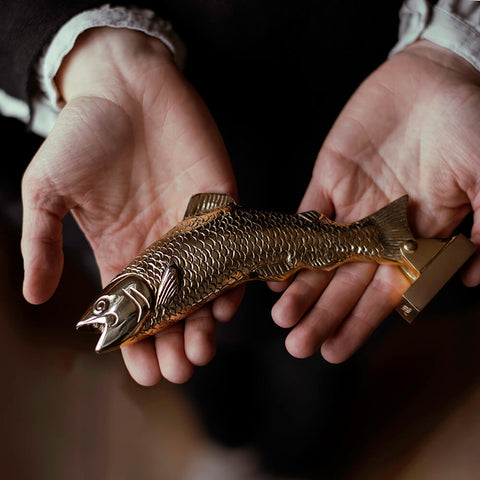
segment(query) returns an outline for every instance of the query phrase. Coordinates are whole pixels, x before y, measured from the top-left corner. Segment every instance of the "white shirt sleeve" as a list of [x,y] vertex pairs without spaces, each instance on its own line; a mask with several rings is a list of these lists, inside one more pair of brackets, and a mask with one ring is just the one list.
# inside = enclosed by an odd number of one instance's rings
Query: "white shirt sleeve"
[[420,39],[426,39],[451,50],[472,64],[476,69],[480,71],[480,2],[472,0],[441,0],[434,6],[426,0],[406,0],[400,11],[400,19],[399,40],[389,55],[394,55],[410,44]]
[[0,114],[17,118],[26,123],[30,122],[32,131],[40,135],[46,137],[53,127],[62,106],[61,101],[54,80],[64,58],[72,49],[78,36],[88,29],[98,27],[126,28],[140,31],[162,41],[171,52],[175,62],[182,70],[185,60],[185,47],[180,39],[173,30],[170,23],[157,17],[153,11],[145,9],[118,7],[112,7],[108,4],[101,7],[85,11],[75,16],[62,26],[45,50],[37,65],[38,93],[32,100],[31,112],[25,102],[10,96],[0,89]]

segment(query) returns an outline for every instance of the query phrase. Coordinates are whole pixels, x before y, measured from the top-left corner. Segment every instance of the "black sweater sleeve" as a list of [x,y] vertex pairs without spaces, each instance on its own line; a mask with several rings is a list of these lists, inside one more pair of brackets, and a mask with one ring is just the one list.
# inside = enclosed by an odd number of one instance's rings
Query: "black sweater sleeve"
[[[172,22],[174,29],[190,48],[197,46],[197,50],[202,52],[202,56],[218,53],[222,55],[238,48],[244,49],[247,44],[256,50],[273,31],[275,38],[284,26],[291,24],[290,0],[217,0],[213,3],[209,0],[141,0],[113,2],[106,0],[72,0],[64,2],[57,0],[18,0],[14,3],[7,0],[0,0],[0,87],[10,95],[27,102],[31,101],[31,95],[35,92],[36,80],[32,75],[36,62],[41,55],[44,47],[49,44],[56,33],[65,23],[80,12],[109,3],[111,7],[134,5],[139,8],[147,8],[153,10],[159,17]],[[304,6],[315,0],[299,0]],[[278,9],[277,1],[283,7]]]
[[64,2],[53,0],[19,0],[15,2],[1,0],[0,5],[0,87],[10,95],[25,101],[29,103],[33,83],[32,70],[43,49],[51,40],[57,31],[71,18],[82,11],[99,6],[106,2],[91,0],[79,0]]
[[[0,0],[0,88],[13,96],[29,103],[37,83],[32,74],[36,62],[45,46],[49,44],[57,31],[71,18],[81,12],[108,3],[113,7],[133,4],[137,7],[152,9],[159,17],[171,22],[176,32],[188,47],[190,65],[203,75],[206,70],[205,63],[223,66],[226,59],[230,59],[233,65],[249,62],[251,72],[260,66],[265,68],[265,59],[283,64],[287,52],[299,64],[319,58],[332,57],[333,62],[346,58],[352,69],[360,68],[363,73],[366,65],[361,55],[352,55],[352,50],[365,51],[379,49],[387,51],[395,41],[398,11],[402,0],[387,2],[383,0],[374,0],[364,3],[353,0],[345,0],[338,8],[338,2],[319,2],[315,0],[210,0],[140,0],[113,2],[106,0],[19,0],[15,2]],[[378,42],[378,37],[387,30],[392,39],[387,42]]]

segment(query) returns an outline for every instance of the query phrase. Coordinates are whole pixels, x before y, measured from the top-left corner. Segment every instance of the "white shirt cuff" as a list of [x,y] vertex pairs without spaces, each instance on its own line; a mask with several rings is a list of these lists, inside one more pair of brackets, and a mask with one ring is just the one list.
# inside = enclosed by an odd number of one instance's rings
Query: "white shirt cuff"
[[26,123],[30,122],[32,131],[40,135],[46,137],[52,129],[62,105],[54,80],[64,58],[72,49],[78,37],[87,29],[99,27],[125,28],[140,31],[161,41],[169,48],[176,63],[182,70],[184,66],[186,51],[183,43],[173,30],[170,23],[157,17],[153,11],[145,9],[118,7],[112,7],[107,4],[99,8],[88,10],[76,15],[63,25],[46,48],[37,66],[37,73],[39,92],[32,101],[31,119],[28,107],[23,101],[10,96],[0,89],[0,113],[6,116],[12,116]]
[[435,7],[425,0],[406,0],[400,12],[400,20],[399,41],[389,55],[394,55],[410,44],[420,39],[426,39],[436,44],[451,50],[472,64],[476,69],[480,71],[480,2],[469,0],[439,0]]

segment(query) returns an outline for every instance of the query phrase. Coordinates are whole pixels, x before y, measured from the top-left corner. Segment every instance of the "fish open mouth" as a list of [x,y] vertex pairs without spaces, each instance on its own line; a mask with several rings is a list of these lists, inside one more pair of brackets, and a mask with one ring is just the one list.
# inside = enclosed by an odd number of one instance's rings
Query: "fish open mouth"
[[121,325],[117,325],[116,316],[111,314],[108,314],[100,316],[89,316],[80,320],[76,325],[77,330],[80,329],[100,334],[100,337],[96,345],[95,350],[97,353],[101,353],[110,351],[120,347],[130,334],[128,331],[126,332],[122,329]]
[[101,333],[100,337],[94,350],[98,353],[105,350],[105,340],[108,330],[106,317],[94,317],[80,320],[76,325],[76,329],[79,330],[80,329],[95,333]]
[[76,325],[76,329],[78,330],[80,329],[94,333],[102,333],[106,326],[106,318],[90,318],[92,319],[87,319],[79,321]]

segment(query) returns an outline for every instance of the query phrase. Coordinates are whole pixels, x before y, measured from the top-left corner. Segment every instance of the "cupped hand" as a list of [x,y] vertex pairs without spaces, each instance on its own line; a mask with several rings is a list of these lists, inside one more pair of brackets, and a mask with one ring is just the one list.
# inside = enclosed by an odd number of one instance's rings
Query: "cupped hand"
[[[104,285],[143,249],[158,238],[182,218],[190,195],[200,192],[211,191],[236,194],[236,186],[226,150],[217,128],[204,104],[173,63],[170,53],[161,42],[134,31],[101,28],[88,31],[81,36],[74,49],[64,61],[56,80],[66,104],[61,112],[54,128],[33,159],[26,172],[22,183],[24,214],[22,245],[25,272],[24,297],[32,303],[43,303],[53,294],[59,282],[63,266],[61,220],[70,210],[92,246]],[[153,338],[122,349],[126,366],[135,380],[144,385],[152,385],[164,377],[174,382],[185,382],[192,375],[194,366],[206,364],[215,354],[215,324],[212,308],[218,320],[226,320],[232,315],[239,301],[238,294],[233,293],[198,311],[184,322]]]
[[[480,247],[480,73],[456,55],[427,41],[419,41],[387,61],[362,84],[344,108],[326,139],[317,158],[311,180],[300,207],[300,211],[316,209],[344,224],[358,220],[406,193],[410,196],[409,221],[415,236],[427,238],[449,236],[471,210],[475,213],[471,240]],[[333,363],[342,362],[351,356],[398,303],[408,284],[396,268],[388,265],[346,264],[333,273],[301,272],[290,285],[271,285],[277,292],[287,288],[272,310],[273,320],[282,327],[294,327],[286,338],[287,350],[296,357],[308,357],[320,348],[325,359]],[[480,284],[480,258],[477,254],[463,274],[464,283],[471,286]]]

